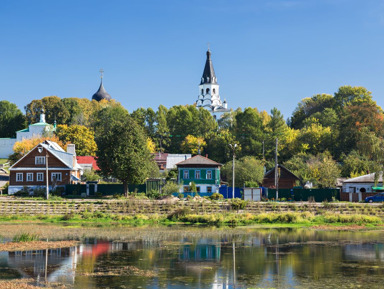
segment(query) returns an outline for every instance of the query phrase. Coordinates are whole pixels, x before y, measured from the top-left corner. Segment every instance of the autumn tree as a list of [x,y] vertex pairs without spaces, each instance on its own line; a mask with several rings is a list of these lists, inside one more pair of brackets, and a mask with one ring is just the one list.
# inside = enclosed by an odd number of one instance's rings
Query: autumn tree
[[192,135],[187,135],[184,140],[181,144],[181,152],[184,153],[189,153],[194,155],[200,153],[200,155],[203,151],[206,145],[204,138],[200,137],[196,137]]
[[60,140],[64,143],[69,144],[67,143],[72,143],[76,145],[76,154],[80,156],[95,156],[97,148],[96,143],[94,139],[94,132],[86,127],[81,125],[73,125],[69,126],[65,125],[58,125],[56,130],[56,134]]

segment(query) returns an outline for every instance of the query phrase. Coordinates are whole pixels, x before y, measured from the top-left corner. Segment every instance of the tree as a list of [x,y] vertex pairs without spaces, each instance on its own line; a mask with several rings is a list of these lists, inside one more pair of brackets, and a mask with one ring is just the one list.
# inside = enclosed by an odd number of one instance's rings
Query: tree
[[15,104],[9,102],[9,101],[4,100],[0,102],[0,138],[16,137],[16,132],[26,127],[26,121],[25,117]]
[[242,148],[242,154],[240,155],[247,156],[245,155],[262,156],[262,141],[264,137],[263,131],[262,120],[259,114],[256,109],[251,108],[247,108],[242,112],[236,112],[236,126],[231,130],[235,136],[236,139],[240,144]]
[[80,125],[73,125],[69,126],[65,125],[58,125],[56,130],[56,134],[63,143],[72,143],[76,145],[76,154],[80,156],[95,156],[97,148],[96,143],[94,139],[94,132],[84,126]]
[[[249,182],[261,184],[263,180],[264,174],[264,165],[262,161],[255,158],[251,156],[247,156],[235,161],[235,187],[243,187],[246,182]],[[232,161],[229,161],[223,166],[221,171],[223,179],[224,179],[230,184],[232,184]]]
[[204,148],[206,145],[204,138],[200,137],[196,137],[192,135],[187,135],[181,145],[181,150],[183,153],[200,154],[201,154],[204,149]]
[[[206,154],[208,154],[209,158],[213,159],[220,163],[225,163],[232,159],[232,151],[229,145],[230,144],[238,143],[228,129],[223,129],[218,132],[213,132],[207,135],[206,139],[207,145],[204,150]],[[239,146],[237,151],[240,152]]]
[[96,125],[96,141],[98,148],[96,153],[97,157],[97,163],[103,175],[114,177],[122,181],[124,188],[124,194],[128,196],[128,184],[138,184],[143,183],[150,174],[154,162],[147,146],[147,136],[143,130],[123,107],[116,106],[114,107],[107,107],[101,110],[98,114]]
[[65,124],[70,116],[69,112],[68,110],[59,97],[55,96],[50,96],[42,98],[41,100],[34,100],[25,107],[28,123],[34,123],[39,121],[40,115],[44,109],[47,123],[54,123],[55,119],[59,124]]
[[28,139],[24,139],[21,141],[16,142],[13,147],[14,152],[9,158],[12,164],[19,160],[22,157],[39,144],[47,140],[54,142],[55,142],[61,147],[65,150],[66,150],[66,144],[63,143],[57,136],[53,135],[54,136],[45,136],[34,138]]

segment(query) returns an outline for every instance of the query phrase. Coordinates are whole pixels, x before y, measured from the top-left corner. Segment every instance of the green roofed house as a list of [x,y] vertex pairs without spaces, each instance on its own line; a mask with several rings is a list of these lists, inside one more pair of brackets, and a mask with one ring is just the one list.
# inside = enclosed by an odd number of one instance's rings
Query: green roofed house
[[214,193],[219,191],[220,181],[220,169],[222,164],[216,162],[206,157],[199,155],[195,156],[178,163],[176,165],[178,169],[178,182],[182,187],[180,193],[185,192],[191,192],[191,184],[193,181],[196,185],[197,191],[199,193]]

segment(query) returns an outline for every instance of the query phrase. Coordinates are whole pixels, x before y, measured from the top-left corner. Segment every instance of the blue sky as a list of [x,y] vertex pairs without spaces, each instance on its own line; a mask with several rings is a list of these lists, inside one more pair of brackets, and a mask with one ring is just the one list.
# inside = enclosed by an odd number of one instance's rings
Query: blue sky
[[21,109],[32,100],[48,96],[91,98],[99,85],[99,69],[104,68],[104,86],[112,97],[123,104],[130,112],[139,107],[157,108],[160,103],[168,107],[181,104],[192,104],[197,100],[199,82],[204,66],[208,41],[211,47],[213,63],[220,86],[221,97],[227,99],[230,108],[256,107],[269,112],[275,106],[288,118],[300,100],[318,93],[334,93],[341,85],[364,86],[370,90],[378,104],[384,108],[384,0],[234,0],[203,1],[199,0],[75,1],[32,1],[0,0],[0,99],[16,103]]

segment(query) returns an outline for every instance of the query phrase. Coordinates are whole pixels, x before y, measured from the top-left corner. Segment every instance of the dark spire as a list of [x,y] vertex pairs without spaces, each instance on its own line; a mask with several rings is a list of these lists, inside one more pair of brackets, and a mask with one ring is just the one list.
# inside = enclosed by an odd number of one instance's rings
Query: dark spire
[[203,73],[202,77],[201,82],[200,84],[209,83],[217,83],[217,81],[213,66],[211,58],[211,53],[209,49],[208,49],[207,53],[207,57]]
[[105,72],[101,69],[100,68],[101,77],[101,81],[100,86],[97,92],[92,96],[92,100],[101,101],[102,99],[111,100],[111,96],[107,93],[103,85],[103,80],[102,82],[103,76],[103,72]]

